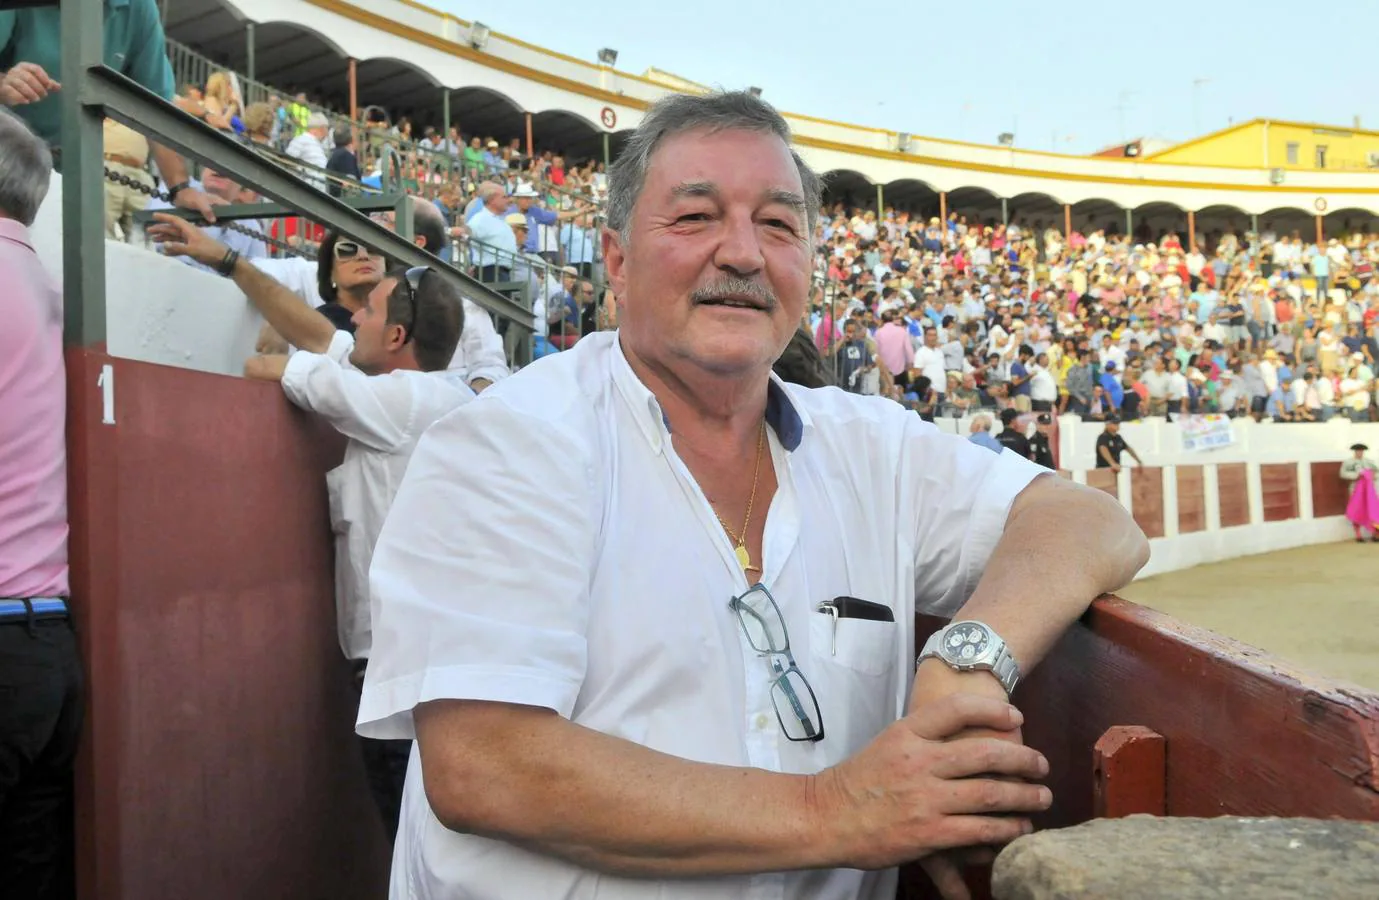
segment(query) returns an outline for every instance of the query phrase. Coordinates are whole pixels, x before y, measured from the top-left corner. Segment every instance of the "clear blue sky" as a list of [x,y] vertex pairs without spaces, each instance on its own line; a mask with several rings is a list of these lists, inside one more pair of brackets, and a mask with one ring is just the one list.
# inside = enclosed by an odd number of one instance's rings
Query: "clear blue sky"
[[[1015,131],[1017,146],[1083,154],[1139,135],[1179,141],[1258,116],[1348,126],[1358,114],[1364,127],[1379,130],[1379,94],[1371,85],[1379,1],[1353,0],[1351,7],[1264,0],[1233,4],[1204,2],[1127,4],[1081,0],[985,0],[901,0],[828,3],[817,0],[690,0],[681,3],[632,0],[473,2],[466,0],[424,1],[526,41],[593,61],[600,46],[619,50],[618,69],[638,74],[653,66],[697,82],[730,88],[760,86],[764,97],[786,111],[937,137],[992,143],[1000,132]],[[1315,25],[1325,25],[1326,41],[1316,36]]]

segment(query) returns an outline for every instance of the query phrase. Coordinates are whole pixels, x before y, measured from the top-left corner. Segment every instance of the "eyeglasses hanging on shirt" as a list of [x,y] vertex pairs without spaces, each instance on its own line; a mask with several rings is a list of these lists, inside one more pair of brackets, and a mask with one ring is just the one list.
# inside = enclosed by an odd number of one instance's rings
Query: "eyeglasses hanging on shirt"
[[745,593],[730,600],[729,606],[738,616],[740,624],[752,648],[766,659],[772,676],[771,691],[772,701],[783,732],[789,740],[797,742],[816,742],[824,739],[824,727],[817,699],[808,681],[798,667],[791,651],[787,628],[776,601],[764,586],[757,584]]

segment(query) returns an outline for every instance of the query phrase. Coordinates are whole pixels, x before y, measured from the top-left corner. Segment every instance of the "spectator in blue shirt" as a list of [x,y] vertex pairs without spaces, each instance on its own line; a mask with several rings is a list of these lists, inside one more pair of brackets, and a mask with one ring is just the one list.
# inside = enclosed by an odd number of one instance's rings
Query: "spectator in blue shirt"
[[1099,382],[1115,411],[1119,411],[1122,405],[1124,397],[1124,390],[1118,379],[1117,367],[1114,361],[1105,363],[1105,370],[1101,376]]
[[581,277],[591,278],[596,255],[598,236],[589,214],[585,212],[562,226],[559,240],[566,264],[577,269]]
[[1013,399],[1015,408],[1021,412],[1028,412],[1031,408],[1031,392],[1029,363],[1034,354],[1031,346],[1022,343],[1018,351],[1018,359],[1011,365],[1009,384],[1010,395]]
[[584,206],[559,212],[547,209],[537,204],[539,196],[535,189],[529,184],[520,184],[512,196],[518,210],[527,220],[527,237],[522,248],[525,253],[539,253],[540,241],[538,230],[540,226],[555,227],[560,223],[572,220],[588,209]]
[[972,443],[985,448],[995,453],[1001,453],[1004,448],[990,433],[995,422],[990,415],[983,413],[974,417],[970,424],[970,434],[968,440]]
[[1291,371],[1285,375],[1281,372],[1277,385],[1269,395],[1266,402],[1265,414],[1277,421],[1294,421],[1296,403],[1292,387]]

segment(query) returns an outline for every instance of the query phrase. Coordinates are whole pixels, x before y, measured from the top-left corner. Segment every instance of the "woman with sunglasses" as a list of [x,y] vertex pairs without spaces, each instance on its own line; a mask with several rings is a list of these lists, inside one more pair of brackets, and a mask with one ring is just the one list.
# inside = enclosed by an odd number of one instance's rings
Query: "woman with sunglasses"
[[321,247],[317,262],[317,291],[322,303],[317,309],[339,329],[353,333],[354,326],[351,320],[355,312],[367,306],[369,293],[383,277],[384,258],[381,254],[332,230],[327,236]]

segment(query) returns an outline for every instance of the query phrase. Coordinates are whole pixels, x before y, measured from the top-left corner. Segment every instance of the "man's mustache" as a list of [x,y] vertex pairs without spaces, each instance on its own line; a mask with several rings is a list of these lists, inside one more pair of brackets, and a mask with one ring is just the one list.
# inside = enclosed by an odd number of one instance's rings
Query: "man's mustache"
[[754,302],[766,309],[773,309],[777,304],[777,298],[769,288],[760,281],[728,276],[695,289],[689,297],[695,304],[728,297],[744,298]]

